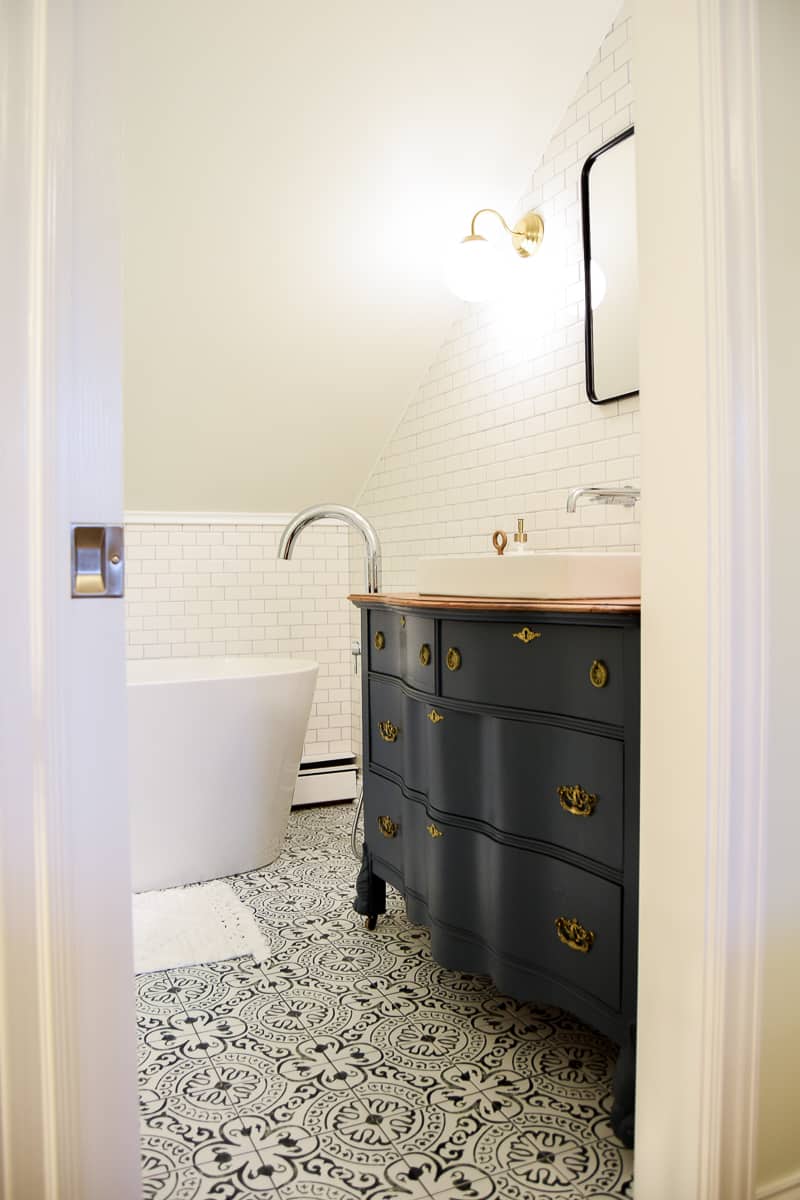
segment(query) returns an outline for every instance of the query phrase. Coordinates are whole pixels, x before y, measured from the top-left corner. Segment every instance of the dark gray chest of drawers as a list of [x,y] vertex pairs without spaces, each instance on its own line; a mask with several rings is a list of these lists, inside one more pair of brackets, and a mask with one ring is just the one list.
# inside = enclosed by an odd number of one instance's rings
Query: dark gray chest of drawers
[[636,992],[640,666],[639,614],[442,608],[424,609],[372,602],[362,606],[362,636],[367,666],[363,680],[365,824],[364,865],[356,907],[371,926],[384,907],[387,881],[404,895],[410,920],[430,928],[432,955],[447,968],[490,975],[500,990],[519,998],[563,1007],[620,1043],[635,1018]]

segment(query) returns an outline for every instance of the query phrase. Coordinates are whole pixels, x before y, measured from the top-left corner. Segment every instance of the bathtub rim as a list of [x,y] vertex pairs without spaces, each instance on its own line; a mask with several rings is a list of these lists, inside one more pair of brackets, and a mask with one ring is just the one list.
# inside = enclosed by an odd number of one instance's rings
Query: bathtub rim
[[282,655],[216,655],[200,656],[195,655],[183,657],[165,657],[144,659],[131,659],[126,661],[126,683],[128,687],[159,686],[178,684],[211,683],[277,678],[307,674],[318,673],[320,664],[314,659]]

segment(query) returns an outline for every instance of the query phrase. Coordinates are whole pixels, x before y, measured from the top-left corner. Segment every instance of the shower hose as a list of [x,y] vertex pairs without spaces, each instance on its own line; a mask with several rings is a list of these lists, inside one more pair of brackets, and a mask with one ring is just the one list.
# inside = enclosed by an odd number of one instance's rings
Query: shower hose
[[362,780],[359,792],[352,825],[350,842],[351,848],[351,852],[356,861],[361,862],[362,854],[359,845],[358,830],[358,826],[363,807],[364,792]]

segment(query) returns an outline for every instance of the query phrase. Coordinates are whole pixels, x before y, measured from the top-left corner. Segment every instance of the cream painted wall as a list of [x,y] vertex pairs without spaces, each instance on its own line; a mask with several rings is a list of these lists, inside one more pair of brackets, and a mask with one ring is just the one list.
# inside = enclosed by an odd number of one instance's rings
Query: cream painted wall
[[619,0],[564,0],[548,9],[540,30],[529,4],[509,0],[499,21],[479,0],[466,0],[456,8],[426,0],[352,0],[283,4],[273,0],[239,0],[224,6],[209,0],[129,0],[123,6],[122,64],[126,451],[126,506],[133,510],[286,511],[320,499],[353,501],[439,344],[457,306],[441,284],[442,249],[467,233],[468,218],[482,204],[511,209],[531,158],[536,160],[615,12]]
[[760,0],[760,19],[764,152],[767,334],[768,344],[769,523],[771,547],[769,559],[769,719],[768,746],[769,796],[764,906],[764,974],[761,1082],[759,1102],[758,1180],[764,1185],[790,1175],[800,1196],[800,939],[800,873],[796,864],[800,838],[800,807],[796,797],[797,681],[800,676],[800,644],[797,632],[797,598],[800,593],[800,558],[797,553],[800,498],[798,491],[798,449],[800,445],[800,406],[797,399],[800,362],[798,284],[800,265],[796,229],[800,200],[800,155],[796,127],[800,90],[796,61],[800,38],[800,7],[795,0]]

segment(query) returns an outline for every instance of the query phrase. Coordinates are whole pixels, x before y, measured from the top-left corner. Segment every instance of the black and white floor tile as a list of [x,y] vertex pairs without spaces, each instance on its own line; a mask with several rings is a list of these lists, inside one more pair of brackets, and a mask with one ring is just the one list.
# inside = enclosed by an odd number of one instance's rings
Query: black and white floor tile
[[408,923],[400,896],[390,894],[389,910],[374,932],[367,932],[351,906],[357,865],[349,854],[350,807],[305,810],[292,815],[286,849],[274,865],[230,880],[241,899],[254,910],[272,953],[263,965],[247,958],[138,976],[140,1106],[145,1200],[529,1200],[618,1200],[632,1196],[632,1156],[613,1137],[608,1117],[615,1047],[564,1012],[517,1002],[498,994],[489,979],[447,971],[431,960],[427,932]]

